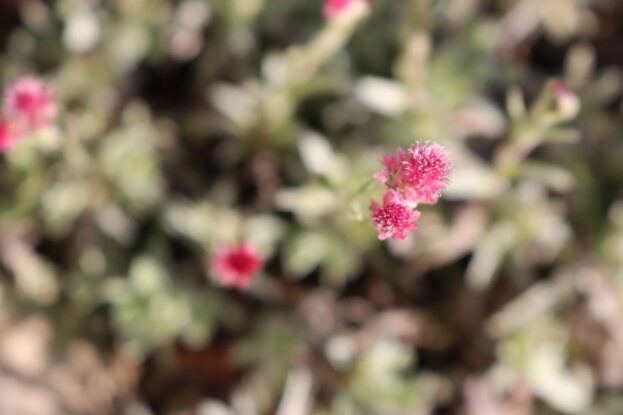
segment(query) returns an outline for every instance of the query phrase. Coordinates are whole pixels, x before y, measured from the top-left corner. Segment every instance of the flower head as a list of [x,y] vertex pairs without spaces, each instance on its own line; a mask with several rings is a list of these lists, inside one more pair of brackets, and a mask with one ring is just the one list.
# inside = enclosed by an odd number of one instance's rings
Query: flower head
[[241,289],[247,288],[253,276],[262,268],[264,264],[252,246],[248,244],[242,244],[236,247],[230,248],[223,247],[218,250],[216,257],[213,261],[211,270],[218,278],[223,286],[234,287]]
[[374,175],[374,178],[382,182],[385,188],[382,207],[373,200],[371,204],[372,214],[372,222],[379,232],[378,239],[384,240],[390,237],[397,239],[406,239],[406,233],[417,229],[417,221],[422,213],[415,209],[419,203],[436,204],[441,192],[447,186],[451,165],[449,153],[441,145],[425,142],[415,144],[406,152],[399,147],[395,155],[386,155],[382,161],[384,169]]
[[442,190],[447,186],[451,165],[451,161],[448,152],[441,145],[434,143],[417,143],[409,149],[406,159],[402,162],[402,166],[400,174],[401,184],[405,191],[405,197],[417,203],[436,204]]
[[406,238],[408,232],[413,231],[417,229],[417,221],[422,213],[412,209],[398,192],[393,190],[386,190],[383,197],[383,207],[373,200],[371,204],[373,225],[378,229],[378,240],[384,240],[391,237],[401,240]]
[[16,142],[21,138],[21,134],[15,130],[14,126],[7,120],[0,116],[0,152],[4,152],[10,150]]
[[55,92],[42,80],[33,76],[27,76],[18,80],[5,91],[5,105],[6,115],[28,131],[49,126],[55,119],[58,113],[58,107],[56,101]]

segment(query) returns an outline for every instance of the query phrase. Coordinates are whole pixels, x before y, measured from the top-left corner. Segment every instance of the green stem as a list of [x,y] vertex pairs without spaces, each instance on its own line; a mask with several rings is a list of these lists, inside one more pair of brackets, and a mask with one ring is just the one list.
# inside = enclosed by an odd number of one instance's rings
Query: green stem
[[347,200],[350,202],[351,201],[356,197],[358,196],[368,189],[371,184],[376,181],[374,178],[370,178],[359,187],[352,193],[349,196]]

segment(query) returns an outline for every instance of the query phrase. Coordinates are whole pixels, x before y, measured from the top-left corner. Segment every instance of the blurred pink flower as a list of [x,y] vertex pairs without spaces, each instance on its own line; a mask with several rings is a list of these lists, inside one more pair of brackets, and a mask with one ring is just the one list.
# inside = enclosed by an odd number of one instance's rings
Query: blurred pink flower
[[421,212],[411,209],[399,193],[393,190],[386,190],[383,197],[383,206],[381,207],[376,201],[372,200],[371,204],[373,225],[378,229],[378,240],[384,240],[391,237],[400,240],[406,239],[407,233],[417,229],[417,225],[416,221],[420,218]]
[[400,176],[407,198],[417,203],[436,204],[441,193],[448,183],[450,170],[452,165],[449,154],[445,148],[438,144],[434,143],[417,143],[409,149],[407,157],[402,163],[402,167]]
[[16,81],[13,85],[8,87],[5,93],[5,103],[6,115],[27,131],[31,131],[38,128],[46,127],[53,123],[58,113],[58,106],[56,100],[55,92],[42,80],[33,76],[26,76]]
[[11,149],[17,140],[18,141],[22,136],[15,130],[13,125],[9,121],[5,119],[0,116],[0,152],[5,152]]
[[246,288],[255,274],[262,268],[264,264],[252,246],[248,244],[242,244],[234,248],[220,247],[212,264],[212,272],[216,275],[223,286],[234,287],[241,289]]
[[365,1],[363,0],[325,0],[323,11],[324,16],[329,19],[337,16],[341,13],[345,11],[351,4],[357,1]]

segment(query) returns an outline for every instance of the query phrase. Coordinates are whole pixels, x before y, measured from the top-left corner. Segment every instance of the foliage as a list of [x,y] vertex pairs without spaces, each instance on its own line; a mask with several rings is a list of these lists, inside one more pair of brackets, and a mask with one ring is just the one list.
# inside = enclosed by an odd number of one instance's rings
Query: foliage
[[[76,338],[92,344],[102,359],[119,359],[138,373],[125,394],[111,397],[110,413],[181,413],[220,414],[339,415],[362,414],[620,414],[623,410],[623,341],[620,334],[623,321],[623,192],[620,53],[622,3],[617,0],[362,0],[335,16],[324,17],[321,1],[251,0],[61,0],[54,2],[25,0],[0,3],[0,78],[5,86],[26,73],[42,75],[57,91],[61,116],[56,126],[37,133],[0,156],[0,311],[3,323],[35,316],[49,323],[58,355],[68,356]],[[423,207],[418,229],[404,241],[378,241],[370,218],[369,199],[381,200],[382,185],[368,180],[383,167],[381,158],[418,140],[438,142],[448,149],[454,164],[451,184],[436,207]],[[246,242],[255,247],[266,265],[245,291],[221,287],[210,268],[218,248]]]

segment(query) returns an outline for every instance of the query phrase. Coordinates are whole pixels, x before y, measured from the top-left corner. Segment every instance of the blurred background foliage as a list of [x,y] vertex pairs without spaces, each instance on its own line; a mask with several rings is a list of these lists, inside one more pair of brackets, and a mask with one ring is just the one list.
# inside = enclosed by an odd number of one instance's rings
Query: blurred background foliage
[[[31,138],[0,158],[0,411],[4,414],[350,415],[457,414],[473,415],[582,414],[618,415],[623,413],[623,108],[621,98],[623,54],[623,2],[616,0],[376,0],[359,3],[338,19],[324,20],[321,0],[1,0],[0,5],[0,78],[5,85],[27,72],[43,75],[57,90],[63,114],[58,125]],[[364,185],[380,167],[379,158],[416,140],[434,140],[449,148],[455,164],[451,184],[439,205],[424,209],[419,230],[406,241],[379,242],[368,219],[369,198],[380,196],[380,185]],[[255,244],[268,265],[246,292],[222,289],[209,273],[214,248],[244,240]]]

